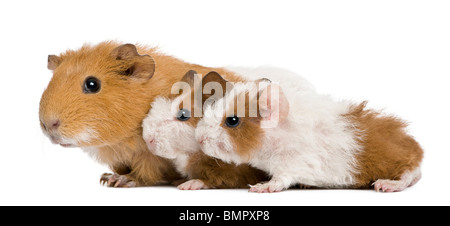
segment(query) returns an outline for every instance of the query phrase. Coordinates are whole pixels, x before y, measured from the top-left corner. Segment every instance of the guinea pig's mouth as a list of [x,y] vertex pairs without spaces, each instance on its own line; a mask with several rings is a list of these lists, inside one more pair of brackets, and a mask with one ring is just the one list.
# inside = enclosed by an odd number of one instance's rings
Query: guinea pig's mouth
[[76,145],[70,142],[64,141],[67,139],[64,139],[58,136],[53,135],[49,135],[49,137],[52,143],[54,144],[58,144],[63,147],[69,148],[70,147],[77,147]]

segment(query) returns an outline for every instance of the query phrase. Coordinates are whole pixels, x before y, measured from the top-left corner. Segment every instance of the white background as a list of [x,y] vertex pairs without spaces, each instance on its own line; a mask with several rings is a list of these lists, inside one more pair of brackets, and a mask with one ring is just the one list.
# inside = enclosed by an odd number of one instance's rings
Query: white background
[[[450,205],[449,184],[450,165],[449,128],[450,26],[450,3],[446,1],[263,1],[86,1],[0,1],[1,120],[0,179],[0,205]],[[251,194],[244,189],[234,190],[180,191],[173,187],[164,186],[129,189],[116,189],[99,186],[99,176],[110,170],[91,159],[79,149],[67,149],[53,145],[40,132],[38,117],[38,106],[41,95],[51,77],[51,72],[46,69],[47,54],[59,54],[68,48],[77,49],[85,42],[94,43],[112,39],[126,42],[158,45],[165,52],[190,62],[210,66],[234,65],[247,66],[270,65],[289,69],[302,75],[314,84],[320,92],[355,101],[369,100],[369,106],[400,116],[411,123],[410,130],[426,151],[423,166],[423,179],[415,186],[399,193],[382,194],[369,190],[291,190],[274,194]]]

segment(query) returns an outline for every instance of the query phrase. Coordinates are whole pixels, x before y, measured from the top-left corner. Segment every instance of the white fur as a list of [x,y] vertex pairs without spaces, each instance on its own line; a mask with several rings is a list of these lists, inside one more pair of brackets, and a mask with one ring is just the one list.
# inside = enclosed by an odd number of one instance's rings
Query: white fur
[[43,133],[50,139],[52,143],[57,144],[65,145],[65,147],[77,147],[81,144],[84,143],[88,143],[94,139],[96,139],[98,135],[96,131],[93,129],[89,127],[87,127],[79,133],[73,136],[69,137],[63,134],[58,130],[54,130],[48,131],[44,129],[42,129]]
[[415,170],[404,172],[400,179],[400,180],[379,179],[375,182],[372,184],[377,192],[379,191],[388,192],[398,192],[403,190],[407,188],[408,187],[412,186],[420,180],[421,176],[421,169],[422,168],[418,167],[414,169]]
[[296,90],[297,93],[304,93],[315,92],[314,86],[308,81],[299,75],[295,73],[288,70],[270,66],[262,66],[253,68],[245,67],[241,67],[229,66],[224,68],[236,73],[251,81],[257,80],[261,78],[267,78],[274,82],[278,83],[283,84],[283,89],[291,89]]
[[[143,122],[143,137],[152,153],[172,160],[177,170],[186,177],[185,168],[188,160],[189,154],[200,151],[200,147],[194,135],[195,128],[191,127],[187,123],[179,121],[175,118],[180,102],[191,93],[187,92],[172,100],[162,97],[156,98],[152,104],[152,108]],[[225,68],[245,78],[250,79],[264,77],[275,80],[290,79],[296,78],[298,82],[299,76],[285,70],[270,67],[246,68],[230,67]],[[298,89],[306,91],[313,90],[313,86],[305,80],[300,82],[288,84],[295,84]],[[224,143],[224,148],[233,149],[229,144]],[[148,144],[153,138],[154,144]],[[227,134],[222,134],[222,136],[227,136]]]
[[226,132],[220,125],[223,121],[221,117],[218,117],[213,114],[217,113],[211,108],[218,105],[214,105],[212,106],[208,106],[205,110],[205,114],[203,119],[198,122],[195,132],[195,137],[201,144],[201,148],[204,153],[210,156],[221,159],[224,161],[229,163],[232,162],[240,164],[241,163],[240,158],[234,150],[235,148],[232,143],[230,136]]
[[[161,97],[156,98],[148,115],[143,122],[143,137],[152,153],[165,158],[172,159],[175,166],[180,173],[186,176],[185,169],[188,159],[189,154],[200,150],[199,144],[196,141],[194,135],[195,128],[182,121],[180,121],[176,118],[176,114],[179,109],[177,107],[185,96],[191,93],[177,97],[173,101],[167,98]],[[149,145],[149,140],[153,140],[154,144]]]
[[82,150],[86,153],[92,158],[98,161],[99,161],[98,154],[99,153],[98,150],[99,150],[98,147],[81,147]]
[[[299,79],[300,84],[291,79],[270,79],[279,83],[289,102],[289,115],[287,121],[275,128],[263,128],[264,134],[261,150],[254,150],[249,163],[255,167],[263,170],[272,175],[272,180],[266,184],[255,185],[251,190],[261,192],[268,192],[279,191],[297,183],[321,187],[345,188],[356,182],[353,176],[356,172],[355,155],[362,149],[358,143],[358,132],[352,123],[341,116],[349,111],[350,103],[342,101],[338,102],[334,101],[329,97],[317,94],[310,86],[306,86],[303,79]],[[233,101],[235,93],[247,92],[250,86],[246,83],[234,86],[235,92],[231,92],[225,98],[206,108],[204,117],[198,124],[196,130],[196,139],[203,140],[202,151],[206,154],[226,161],[240,164],[247,161],[234,152],[235,148],[229,137],[234,134],[228,134],[221,126],[224,122],[223,116],[229,103],[222,103],[226,101]]]
[[78,143],[88,143],[94,139],[96,139],[98,135],[98,133],[93,129],[89,127],[82,130],[84,131],[80,133],[75,136],[74,140]]

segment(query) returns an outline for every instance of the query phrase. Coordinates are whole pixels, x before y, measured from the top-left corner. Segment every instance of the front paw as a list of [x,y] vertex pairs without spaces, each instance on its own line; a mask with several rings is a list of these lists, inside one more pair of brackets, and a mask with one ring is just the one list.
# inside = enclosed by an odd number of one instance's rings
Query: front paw
[[116,187],[127,188],[136,187],[136,182],[127,178],[125,175],[113,174],[108,173],[104,173],[101,177],[100,182],[102,185],[106,185],[108,187]]
[[206,189],[210,188],[201,180],[197,179],[193,179],[179,185],[177,188],[181,190],[195,190]]
[[250,185],[250,187],[249,192],[264,193],[269,193],[280,192],[286,188],[280,183],[275,182],[277,181],[268,181],[270,182],[263,183],[259,183],[255,185]]

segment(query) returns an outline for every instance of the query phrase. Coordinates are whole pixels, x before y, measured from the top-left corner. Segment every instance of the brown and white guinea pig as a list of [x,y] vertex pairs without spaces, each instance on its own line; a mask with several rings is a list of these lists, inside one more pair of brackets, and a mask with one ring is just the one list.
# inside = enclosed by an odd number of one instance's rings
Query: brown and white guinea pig
[[168,160],[155,156],[148,151],[147,146],[142,138],[142,122],[150,108],[150,104],[156,96],[161,96],[169,95],[172,85],[180,80],[182,75],[191,68],[205,74],[212,70],[227,73],[223,68],[209,68],[187,63],[173,57],[162,54],[154,48],[124,44],[110,41],[100,43],[96,45],[85,45],[77,50],[68,50],[59,56],[49,55],[48,60],[48,69],[53,70],[53,76],[42,96],[40,104],[39,115],[41,128],[54,144],[59,144],[64,147],[80,147],[100,162],[108,165],[115,174],[102,174],[101,181],[109,186],[122,187],[142,186],[168,182],[179,179],[179,175]]
[[[369,188],[373,185],[376,191],[393,192],[402,190],[415,184],[421,177],[420,165],[423,157],[423,151],[418,143],[405,132],[406,123],[395,117],[385,115],[375,111],[366,109],[366,102],[357,105],[344,101],[334,101],[330,97],[311,92],[303,92],[296,89],[284,88],[283,84],[279,85],[263,79],[257,84],[250,82],[235,84],[233,90],[212,105],[206,106],[203,117],[197,124],[195,135],[204,153],[230,163],[242,164],[247,163],[266,172],[272,177],[270,181],[251,186],[250,191],[260,193],[281,191],[296,183],[323,188]],[[240,108],[236,102],[240,100],[245,106]]]
[[[210,72],[202,78],[195,71],[191,70],[185,74],[180,83],[174,85],[174,95],[167,97],[157,97],[153,103],[150,112],[143,122],[143,137],[147,144],[150,151],[156,155],[172,160],[180,174],[190,180],[177,187],[182,190],[193,190],[213,188],[246,188],[249,184],[253,184],[268,180],[267,176],[263,171],[255,169],[247,164],[243,164],[239,165],[226,163],[222,161],[208,156],[200,151],[200,147],[195,138],[195,128],[196,124],[201,117],[202,107],[206,99],[213,100],[223,97],[223,92],[215,92],[211,95],[203,94],[202,90],[205,88],[209,81],[216,80],[215,77],[220,75],[216,72]],[[224,91],[226,87],[222,87],[220,83],[218,89]],[[181,94],[178,93],[182,90]]]

